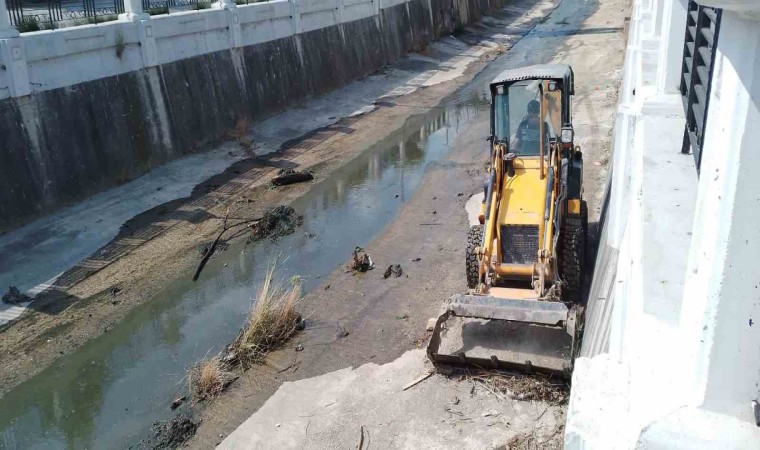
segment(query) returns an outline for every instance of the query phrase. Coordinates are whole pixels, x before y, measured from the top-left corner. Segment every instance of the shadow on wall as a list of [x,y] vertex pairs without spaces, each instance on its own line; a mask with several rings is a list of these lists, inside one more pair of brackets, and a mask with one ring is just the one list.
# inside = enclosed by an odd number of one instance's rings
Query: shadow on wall
[[[286,150],[297,151],[307,150],[339,133],[350,134],[356,130],[351,126],[356,118],[345,118],[334,124],[318,129],[285,143],[279,151],[265,155],[252,157],[236,162],[221,173],[212,177],[195,187],[190,196],[165,203],[142,213],[125,222],[113,240],[73,267],[65,271],[52,282],[50,287],[35,296],[35,301],[28,305],[29,309],[48,315],[55,315],[67,309],[79,299],[67,293],[72,287],[153,239],[163,234],[175,225],[183,222],[195,224],[201,223],[213,218],[223,219],[208,212],[206,208],[215,205],[221,198],[238,194],[244,191],[250,191],[250,183],[263,178],[267,173],[296,168],[296,164],[283,157]],[[119,285],[115,285],[94,296],[109,301],[118,302]],[[23,323],[22,319],[11,323]],[[241,183],[241,179],[249,182]]]
[[413,0],[380,10],[380,20],[370,17],[250,46],[216,52],[102,79],[0,101],[0,134],[5,138],[0,152],[0,233],[8,231],[36,217],[142,175],[159,165],[187,154],[202,151],[217,142],[229,139],[230,132],[241,119],[260,119],[286,109],[296,101],[335,89],[397,60],[407,53],[422,50],[433,40],[477,19],[488,10],[500,7],[503,0]]

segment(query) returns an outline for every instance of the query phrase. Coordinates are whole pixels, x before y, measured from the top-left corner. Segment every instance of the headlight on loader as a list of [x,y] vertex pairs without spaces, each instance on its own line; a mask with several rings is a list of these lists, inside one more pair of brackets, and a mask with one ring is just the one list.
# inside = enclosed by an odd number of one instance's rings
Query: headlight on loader
[[561,131],[561,142],[564,144],[572,144],[574,135],[574,132],[572,128],[563,128]]

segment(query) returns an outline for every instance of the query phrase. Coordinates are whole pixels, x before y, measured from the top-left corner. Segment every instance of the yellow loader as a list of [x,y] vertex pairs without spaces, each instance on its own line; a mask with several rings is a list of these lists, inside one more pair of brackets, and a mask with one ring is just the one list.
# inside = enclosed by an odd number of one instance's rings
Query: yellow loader
[[466,254],[466,273],[470,293],[455,295],[449,299],[435,325],[427,350],[429,358],[436,364],[472,365],[481,367],[532,370],[569,376],[578,350],[582,316],[581,293],[584,279],[587,227],[587,210],[583,195],[583,160],[580,148],[574,144],[571,97],[574,93],[573,70],[567,65],[536,65],[505,71],[490,84],[491,106],[490,160],[479,222],[469,230]]

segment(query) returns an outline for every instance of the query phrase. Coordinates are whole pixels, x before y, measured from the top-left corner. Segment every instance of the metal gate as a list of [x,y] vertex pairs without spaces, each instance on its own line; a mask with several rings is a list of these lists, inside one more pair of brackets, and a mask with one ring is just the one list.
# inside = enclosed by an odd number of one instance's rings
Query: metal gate
[[701,6],[694,1],[690,1],[688,6],[680,90],[684,106],[686,121],[682,152],[688,154],[691,150],[693,154],[697,171],[700,171],[705,122],[709,104],[710,88],[721,17],[721,9]]

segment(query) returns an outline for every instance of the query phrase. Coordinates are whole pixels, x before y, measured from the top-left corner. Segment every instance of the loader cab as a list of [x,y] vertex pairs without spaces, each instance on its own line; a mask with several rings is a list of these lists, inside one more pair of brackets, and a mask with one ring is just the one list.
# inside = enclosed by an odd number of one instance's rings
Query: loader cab
[[524,158],[547,157],[552,144],[556,143],[570,150],[573,146],[573,137],[570,97],[573,93],[573,73],[569,66],[557,65],[545,65],[507,71],[490,85],[491,95],[491,140],[493,144],[504,144],[509,152]]

